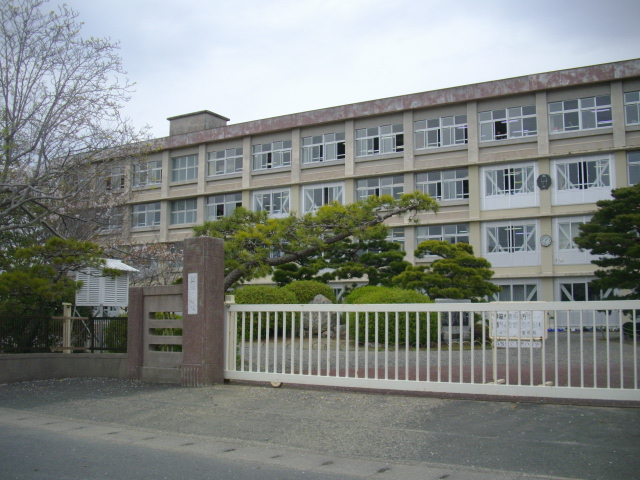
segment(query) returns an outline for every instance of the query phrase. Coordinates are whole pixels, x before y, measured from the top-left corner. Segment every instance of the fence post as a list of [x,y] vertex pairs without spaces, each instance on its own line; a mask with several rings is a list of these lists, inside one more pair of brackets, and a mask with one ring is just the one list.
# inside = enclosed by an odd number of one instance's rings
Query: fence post
[[184,243],[183,284],[183,361],[181,371],[181,383],[186,386],[210,385],[224,381],[224,323],[224,243],[222,239],[207,237],[187,238]]
[[95,319],[93,316],[89,316],[88,319],[89,328],[90,340],[90,349],[91,353],[94,353],[95,345]]
[[[63,317],[65,317],[63,321],[63,334],[62,347],[71,347],[71,331],[72,327],[71,318],[72,314],[71,309],[71,303],[62,302],[63,310]],[[63,353],[71,354],[73,350],[64,350],[63,348]]]

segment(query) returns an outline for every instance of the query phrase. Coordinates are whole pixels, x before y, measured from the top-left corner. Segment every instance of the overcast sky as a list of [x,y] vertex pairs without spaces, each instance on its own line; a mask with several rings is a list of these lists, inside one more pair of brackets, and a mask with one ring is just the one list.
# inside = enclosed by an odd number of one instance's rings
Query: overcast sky
[[[548,71],[597,64],[640,57],[640,0],[539,0],[528,1],[501,0],[63,0],[81,15],[84,36],[107,37],[121,42],[121,55],[130,79],[136,82],[136,91],[124,111],[137,126],[151,125],[154,138],[168,135],[168,117],[206,109],[230,118],[235,123],[363,101]],[[64,2],[52,0],[50,6]]]

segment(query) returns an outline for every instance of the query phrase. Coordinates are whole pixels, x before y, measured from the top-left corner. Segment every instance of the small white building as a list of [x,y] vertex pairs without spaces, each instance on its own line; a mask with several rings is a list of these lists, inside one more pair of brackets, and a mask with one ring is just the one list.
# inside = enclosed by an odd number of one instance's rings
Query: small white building
[[75,273],[75,280],[82,282],[81,288],[76,292],[75,305],[80,306],[103,307],[126,307],[128,303],[129,277],[130,273],[138,272],[138,270],[118,260],[112,259],[105,259],[105,263],[104,268],[115,270],[122,272],[120,275],[113,277],[105,276],[102,269],[89,267]]

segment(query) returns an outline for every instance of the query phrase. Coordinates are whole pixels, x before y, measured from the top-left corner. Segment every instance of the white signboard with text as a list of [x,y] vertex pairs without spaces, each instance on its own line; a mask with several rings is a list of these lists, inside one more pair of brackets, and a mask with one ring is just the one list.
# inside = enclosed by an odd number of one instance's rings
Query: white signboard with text
[[[547,337],[547,332],[544,311],[499,311],[491,313],[491,330],[490,334],[491,338],[505,340],[509,340],[513,341],[517,344],[518,339],[523,340],[539,340]],[[539,348],[539,342],[534,342],[534,348]],[[496,346],[506,346],[506,342],[501,342],[505,344]],[[528,341],[527,346],[532,345]],[[522,342],[520,346],[525,346]]]

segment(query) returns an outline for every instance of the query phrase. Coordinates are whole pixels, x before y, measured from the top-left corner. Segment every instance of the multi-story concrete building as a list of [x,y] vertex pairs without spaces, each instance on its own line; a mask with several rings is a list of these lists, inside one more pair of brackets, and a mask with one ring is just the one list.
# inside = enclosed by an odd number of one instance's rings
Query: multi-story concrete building
[[589,253],[580,251],[572,241],[579,224],[591,218],[597,200],[609,198],[612,189],[640,181],[640,59],[636,59],[425,92],[228,125],[228,119],[207,110],[169,118],[170,136],[153,140],[155,151],[143,162],[127,166],[133,197],[124,221],[132,242],[178,242],[192,234],[191,226],[229,214],[236,206],[268,211],[274,216],[297,212],[308,212],[329,201],[351,202],[369,195],[423,191],[440,201],[440,212],[421,215],[416,225],[399,218],[390,222],[390,238],[404,244],[408,260],[418,263],[431,261],[412,255],[417,243],[430,238],[469,243],[495,267],[495,283],[503,286],[501,300],[582,300],[608,294],[587,291],[594,270]]

